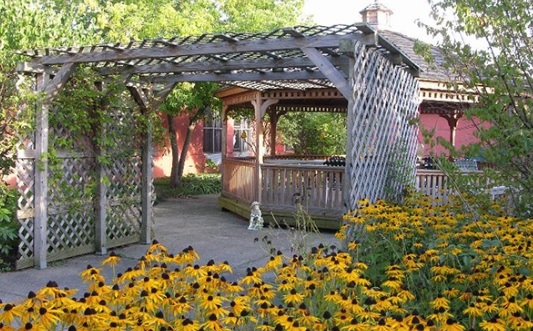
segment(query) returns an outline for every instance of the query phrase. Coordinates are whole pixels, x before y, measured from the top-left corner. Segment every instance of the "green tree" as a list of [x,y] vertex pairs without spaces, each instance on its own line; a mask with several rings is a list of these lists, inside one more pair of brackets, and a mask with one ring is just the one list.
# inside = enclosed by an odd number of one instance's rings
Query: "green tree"
[[293,148],[295,153],[301,155],[322,155],[345,154],[346,134],[346,114],[314,113],[291,113],[282,117],[278,127],[283,136],[283,140],[286,145]]
[[[0,2],[0,128],[1,132],[0,141],[0,179],[9,174],[13,171],[15,150],[16,145],[19,141],[19,135],[32,128],[31,116],[21,117],[17,113],[20,106],[32,102],[32,93],[24,93],[29,86],[25,86],[15,71],[16,64],[24,58],[17,55],[15,51],[22,50],[56,46],[75,43],[94,42],[96,35],[88,32],[90,25],[90,19],[82,19],[77,10],[73,7],[61,5],[54,1],[46,0],[11,0]],[[16,256],[16,249],[19,225],[15,218],[17,196],[14,190],[8,188],[4,182],[0,180],[0,266],[7,261],[12,262]]]
[[[439,39],[439,46],[445,59],[444,65],[451,73],[453,80],[452,87],[459,89],[466,88],[479,95],[479,102],[465,112],[468,118],[475,116],[491,126],[479,126],[477,132],[480,142],[469,146],[459,152],[468,157],[482,157],[496,168],[486,170],[487,175],[496,183],[509,187],[516,195],[514,201],[522,204],[522,211],[532,212],[533,192],[533,45],[533,7],[530,0],[428,0],[432,7],[432,16],[437,23],[432,26],[426,26],[431,34]],[[476,48],[470,43],[474,39],[483,42],[484,46]]]
[[[249,32],[268,31],[278,28],[293,25],[303,20],[301,16],[304,0],[259,0],[255,1],[239,0],[188,0],[176,2],[172,0],[120,1],[79,0],[85,3],[93,14],[95,24],[101,33],[105,42],[127,41],[133,39],[195,35],[206,33],[230,31],[239,32]],[[176,186],[180,185],[187,153],[192,133],[196,125],[210,112],[218,109],[218,101],[213,98],[213,91],[219,86],[211,83],[179,83],[162,105],[161,110],[167,117],[172,159],[171,183]],[[173,123],[176,115],[187,115],[187,130],[184,134],[184,144],[179,147],[176,138],[176,129]]]

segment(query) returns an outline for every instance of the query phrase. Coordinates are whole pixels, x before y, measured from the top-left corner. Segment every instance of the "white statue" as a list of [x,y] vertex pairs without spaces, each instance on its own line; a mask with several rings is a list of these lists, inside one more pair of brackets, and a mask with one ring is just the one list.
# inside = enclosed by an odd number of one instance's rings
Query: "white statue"
[[256,201],[254,201],[251,205],[250,223],[249,224],[248,230],[259,230],[263,228],[263,222],[262,213],[260,209],[260,203]]

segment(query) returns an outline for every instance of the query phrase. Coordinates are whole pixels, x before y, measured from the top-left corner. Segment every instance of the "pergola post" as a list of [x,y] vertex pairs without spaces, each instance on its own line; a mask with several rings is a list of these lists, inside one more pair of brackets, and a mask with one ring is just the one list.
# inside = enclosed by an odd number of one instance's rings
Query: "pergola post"
[[[107,254],[107,236],[106,232],[107,224],[107,211],[106,207],[107,203],[107,192],[108,186],[104,178],[106,177],[105,168],[101,162],[96,162],[95,168],[96,184],[95,209],[95,253],[99,255],[103,255]],[[98,123],[95,134],[99,136],[100,139],[103,139],[105,134],[102,123]],[[94,143],[95,153],[96,160],[104,154],[104,152],[99,144]],[[103,84],[97,84],[97,89],[103,90]]]
[[150,95],[136,86],[132,85],[127,86],[135,101],[139,106],[144,117],[145,117],[147,125],[144,135],[141,158],[142,166],[141,209],[142,207],[141,220],[141,225],[140,242],[149,245],[152,241],[151,235],[152,231],[153,205],[152,207],[153,197],[152,187],[153,179],[153,170],[152,166],[153,148],[153,125],[150,119],[152,112],[156,111],[164,100],[176,85],[176,83],[172,83],[167,85],[161,90],[154,95]]
[[33,248],[34,266],[39,269],[45,269],[47,265],[48,235],[48,179],[49,173],[48,164],[49,130],[49,113],[54,96],[58,93],[61,87],[66,83],[76,66],[75,64],[65,64],[61,68],[50,81],[48,73],[36,73],[36,92],[43,94],[43,99],[38,105],[35,116],[36,123],[35,142],[35,160],[34,207]]
[[[35,213],[34,220],[33,248],[34,264],[37,269],[45,269],[47,266],[47,226],[48,212],[47,199],[48,177],[48,159],[45,157],[48,152],[48,118],[49,106],[45,101],[36,111],[36,128],[35,139],[36,143],[35,150],[35,161],[36,165],[35,169],[34,208]],[[43,73],[39,73],[36,77],[36,83],[37,91],[44,91],[44,88],[47,84],[47,75]]]
[[267,113],[269,113],[270,127],[270,156],[275,158],[276,154],[277,132],[277,125],[281,116],[285,115],[288,111],[277,111],[276,109],[272,109],[272,110]]
[[354,86],[353,82],[354,80],[355,60],[352,52],[352,56],[349,57],[349,66],[347,69],[348,81],[350,85],[350,89],[352,90],[351,96],[348,100],[347,110],[347,134],[345,164],[345,168],[343,184],[343,197],[345,212],[346,212],[351,208],[352,204],[350,201],[350,194],[352,187],[351,168],[353,164],[352,152],[354,145],[354,131],[353,133],[354,125],[354,111],[352,111],[354,107]]

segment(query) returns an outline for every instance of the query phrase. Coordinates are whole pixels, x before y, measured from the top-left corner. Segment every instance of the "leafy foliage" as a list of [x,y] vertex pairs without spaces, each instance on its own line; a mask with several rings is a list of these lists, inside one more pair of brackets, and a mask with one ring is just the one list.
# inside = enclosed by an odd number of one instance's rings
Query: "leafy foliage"
[[182,185],[176,188],[170,183],[170,179],[168,177],[164,178],[158,178],[154,180],[154,183],[156,191],[156,196],[158,200],[164,200],[172,198],[186,197],[190,195],[215,194],[221,192],[221,178],[220,174],[206,174],[196,175],[190,174],[184,176]]
[[16,254],[18,247],[18,233],[19,225],[16,218],[17,202],[17,195],[14,189],[9,189],[2,183],[0,183],[0,270],[7,269],[11,269],[16,258]]
[[[532,37],[533,17],[533,9],[529,0],[506,1],[484,0],[430,0],[433,10],[432,15],[436,20],[436,26],[428,26],[428,31],[441,40],[439,46],[445,58],[445,66],[449,71],[453,79],[452,87],[458,90],[468,90],[479,96],[479,102],[465,112],[468,118],[476,117],[482,122],[477,131],[480,142],[469,146],[461,151],[452,151],[452,155],[480,158],[493,165],[497,171],[486,169],[487,174],[495,183],[509,187],[511,193],[516,195],[517,208],[519,212],[531,213],[533,204],[533,118],[532,110],[533,106],[533,41]],[[483,42],[484,46],[480,48],[473,47],[469,41],[476,37]]]
[[346,114],[310,113],[289,113],[281,118],[278,127],[278,131],[282,133],[284,143],[288,146],[293,148],[296,154],[322,155],[345,154],[346,134]]

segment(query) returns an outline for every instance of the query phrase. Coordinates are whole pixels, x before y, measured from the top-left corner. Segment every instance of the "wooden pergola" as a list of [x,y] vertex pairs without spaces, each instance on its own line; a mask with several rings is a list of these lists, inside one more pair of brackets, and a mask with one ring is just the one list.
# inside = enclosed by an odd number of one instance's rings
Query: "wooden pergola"
[[[18,70],[34,79],[36,92],[46,95],[35,114],[36,133],[26,140],[17,157],[18,188],[22,196],[19,202],[20,237],[21,241],[19,267],[34,266],[45,269],[47,261],[90,252],[105,254],[108,248],[134,241],[151,243],[152,191],[152,139],[150,129],[146,134],[139,155],[133,159],[117,160],[112,169],[98,163],[98,155],[84,153],[82,145],[78,151],[62,151],[63,170],[71,185],[77,185],[70,177],[87,175],[88,171],[96,170],[98,187],[94,196],[84,196],[86,209],[82,212],[49,205],[50,195],[68,200],[49,186],[50,171],[46,156],[49,151],[49,131],[62,131],[49,127],[48,112],[61,111],[50,107],[54,98],[78,67],[92,67],[101,77],[121,75],[138,107],[136,111],[146,115],[155,111],[171,90],[180,82],[219,82],[229,85],[252,87],[258,91],[270,89],[306,91],[333,88],[346,100],[348,113],[347,167],[344,171],[343,205],[346,210],[354,207],[358,199],[364,197],[383,198],[386,181],[389,188],[401,190],[402,184],[391,179],[391,163],[402,167],[402,175],[413,177],[416,154],[416,130],[406,124],[416,115],[418,104],[418,84],[416,78],[419,68],[407,55],[366,24],[283,28],[267,33],[227,33],[137,41],[127,43],[103,44],[81,47],[60,47],[19,52],[29,59],[20,65]],[[127,199],[119,198],[120,182],[105,183],[101,178],[136,172]],[[253,103],[256,119],[260,119],[269,108],[284,97],[256,95],[249,102]],[[260,183],[263,154],[258,152],[254,160],[253,181]],[[257,134],[256,145],[262,146],[262,135]],[[401,150],[403,154],[388,155]],[[255,196],[261,201],[261,192]]]

